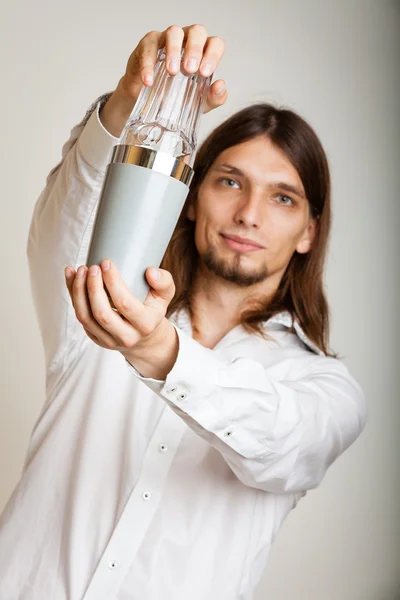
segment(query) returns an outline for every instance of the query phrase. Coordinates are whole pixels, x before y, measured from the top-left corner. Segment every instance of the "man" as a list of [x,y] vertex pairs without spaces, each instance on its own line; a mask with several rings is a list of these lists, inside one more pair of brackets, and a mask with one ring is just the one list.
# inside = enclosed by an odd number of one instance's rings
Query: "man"
[[[63,159],[50,173],[34,212],[28,243],[32,288],[46,354],[46,401],[34,428],[21,480],[8,502],[0,523],[0,600],[212,600],[250,599],[262,575],[272,543],[285,517],[307,491],[319,485],[329,465],[361,434],[366,418],[364,395],[343,364],[328,353],[327,307],[322,288],[322,270],[329,229],[329,172],[325,155],[316,134],[297,114],[264,104],[240,111],[209,136],[197,155],[193,186],[161,266],[146,271],[151,290],[144,304],[131,295],[111,260],[87,269],[84,265],[106,164],[143,83],[150,86],[157,49],[166,44],[168,69],[176,73],[183,43],[187,72],[215,70],[224,50],[220,38],[209,38],[201,25],[147,34],[131,57],[115,92],[97,101],[63,147]],[[227,96],[219,80],[211,87],[207,110],[222,104]],[[69,266],[65,287],[59,277],[62,266],[81,265],[77,272]],[[118,311],[112,310],[103,286],[107,288]]]

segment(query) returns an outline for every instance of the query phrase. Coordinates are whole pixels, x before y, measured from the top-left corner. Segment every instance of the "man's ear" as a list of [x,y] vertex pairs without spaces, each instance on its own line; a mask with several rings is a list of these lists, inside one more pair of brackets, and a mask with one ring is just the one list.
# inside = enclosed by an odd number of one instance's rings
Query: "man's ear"
[[305,254],[311,250],[315,237],[317,229],[317,220],[314,218],[310,218],[309,222],[305,231],[302,237],[299,241],[296,247],[296,251],[301,254]]
[[186,216],[189,220],[194,221],[196,220],[195,210],[194,207],[193,202],[190,202],[190,203],[187,209]]

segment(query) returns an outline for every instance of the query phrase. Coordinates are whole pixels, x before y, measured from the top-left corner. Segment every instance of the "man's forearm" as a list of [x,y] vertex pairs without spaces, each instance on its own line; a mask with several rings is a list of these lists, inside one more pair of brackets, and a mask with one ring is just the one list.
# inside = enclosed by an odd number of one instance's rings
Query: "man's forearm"
[[149,339],[134,347],[120,352],[136,370],[144,377],[164,381],[176,362],[179,349],[179,339],[176,331],[173,325],[165,317],[153,335],[149,336]]

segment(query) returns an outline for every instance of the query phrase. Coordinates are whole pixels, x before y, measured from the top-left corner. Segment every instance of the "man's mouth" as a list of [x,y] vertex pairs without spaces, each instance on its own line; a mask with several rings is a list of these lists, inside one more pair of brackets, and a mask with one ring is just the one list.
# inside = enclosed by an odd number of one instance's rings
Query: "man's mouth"
[[247,238],[241,238],[240,236],[232,235],[228,235],[220,234],[221,236],[229,247],[240,252],[252,252],[263,249],[263,247],[255,242]]

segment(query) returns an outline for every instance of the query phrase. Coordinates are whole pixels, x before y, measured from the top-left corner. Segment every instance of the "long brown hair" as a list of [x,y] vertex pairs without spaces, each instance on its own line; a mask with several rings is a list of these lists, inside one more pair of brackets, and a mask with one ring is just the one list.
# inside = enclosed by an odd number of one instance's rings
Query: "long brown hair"
[[177,309],[186,307],[192,316],[191,293],[199,257],[194,238],[195,223],[186,217],[188,205],[197,201],[197,193],[209,169],[219,155],[226,149],[262,135],[267,137],[284,152],[299,174],[309,203],[311,217],[317,220],[316,233],[311,250],[305,254],[294,253],[272,299],[242,312],[240,324],[249,332],[267,337],[263,325],[270,317],[282,311],[288,311],[299,323],[308,338],[326,354],[332,356],[328,349],[329,333],[329,310],[323,288],[323,270],[326,254],[331,221],[330,197],[331,193],[330,173],[326,154],[315,132],[307,122],[292,110],[276,107],[267,103],[260,103],[246,108],[236,113],[214,130],[199,148],[194,165],[195,173],[189,194],[163,259],[161,267],[171,272],[176,286],[176,293],[168,308],[167,317]]

